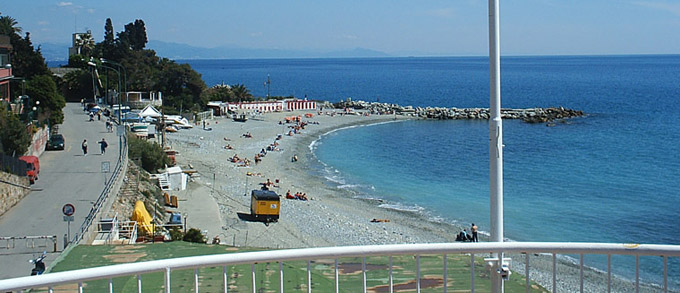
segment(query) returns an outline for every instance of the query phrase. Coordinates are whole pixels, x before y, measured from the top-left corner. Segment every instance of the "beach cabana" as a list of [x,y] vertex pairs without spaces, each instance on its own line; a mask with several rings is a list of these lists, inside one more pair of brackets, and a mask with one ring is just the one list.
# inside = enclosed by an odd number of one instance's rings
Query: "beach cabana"
[[146,118],[149,117],[154,118],[158,118],[162,117],[162,114],[156,109],[151,105],[147,105],[147,106],[143,108],[139,114],[142,118]]

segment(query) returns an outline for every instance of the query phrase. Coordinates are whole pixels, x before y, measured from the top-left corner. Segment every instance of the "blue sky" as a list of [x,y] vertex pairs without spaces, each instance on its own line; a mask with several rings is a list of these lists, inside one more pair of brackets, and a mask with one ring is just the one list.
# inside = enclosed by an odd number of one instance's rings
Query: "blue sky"
[[[149,39],[211,48],[220,46],[298,50],[346,50],[360,47],[384,52],[398,56],[463,56],[488,54],[488,2],[484,0],[442,0],[406,1],[400,0],[288,1],[253,0],[249,1],[176,1],[172,0],[118,1],[55,1],[27,0],[23,1],[3,1],[0,12],[15,18],[24,31],[29,31],[35,44],[48,43],[67,44],[73,31],[92,30],[95,40],[102,41],[105,18],[111,18],[116,32],[121,31],[124,25],[138,19],[145,21]],[[630,1],[602,0],[517,0],[501,2],[501,51],[505,55],[638,54],[680,54],[680,0],[634,0]]]

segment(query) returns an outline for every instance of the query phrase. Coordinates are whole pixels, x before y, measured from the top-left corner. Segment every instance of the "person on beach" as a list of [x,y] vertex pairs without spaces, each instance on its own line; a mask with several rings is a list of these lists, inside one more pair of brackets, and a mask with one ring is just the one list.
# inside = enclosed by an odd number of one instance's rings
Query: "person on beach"
[[83,151],[84,156],[88,155],[87,154],[88,146],[87,141],[85,138],[83,142],[82,141],[81,147]]
[[464,242],[468,240],[467,230],[465,229],[464,229],[457,235],[456,240],[456,241],[460,241]]
[[478,242],[478,234],[477,232],[478,228],[473,222],[471,226],[472,238],[471,242]]

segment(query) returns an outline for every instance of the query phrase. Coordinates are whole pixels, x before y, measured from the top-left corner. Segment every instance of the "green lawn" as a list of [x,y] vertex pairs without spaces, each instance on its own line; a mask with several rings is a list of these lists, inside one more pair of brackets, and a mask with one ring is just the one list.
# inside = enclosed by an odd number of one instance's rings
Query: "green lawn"
[[[75,247],[60,261],[50,271],[55,272],[122,263],[190,256],[254,251],[256,249],[238,248],[223,246],[190,243],[180,242],[118,246],[92,246],[80,245]],[[447,286],[448,292],[470,292],[470,255],[448,255],[447,260],[448,265]],[[443,280],[443,255],[424,255],[420,257],[421,279],[421,292],[442,292]],[[393,275],[395,292],[415,292],[416,268],[416,260],[414,256],[393,256]],[[388,279],[389,257],[371,257],[366,259],[367,275],[368,292],[389,292]],[[341,292],[362,292],[361,258],[341,258],[339,262],[339,280]],[[316,260],[311,263],[312,286],[313,292],[334,292],[334,260]],[[284,262],[283,268],[285,281],[284,288],[285,292],[307,292],[307,263],[304,261]],[[278,292],[279,284],[279,263],[262,263],[255,265],[257,292]],[[229,292],[252,292],[251,265],[235,265],[227,267]],[[222,283],[222,267],[199,269],[199,292],[223,292]],[[193,269],[171,271],[171,292],[193,292],[194,284]],[[475,291],[480,292],[489,292],[489,272],[485,270],[482,258],[475,258]],[[142,284],[143,292],[163,292],[164,273],[151,273],[142,275]],[[137,292],[137,277],[114,278],[114,292]],[[506,292],[525,292],[525,278],[514,273],[505,284]],[[89,281],[83,285],[85,292],[102,292],[108,290],[108,280]],[[548,292],[539,286],[534,284],[531,292]],[[54,289],[74,290],[74,285]]]

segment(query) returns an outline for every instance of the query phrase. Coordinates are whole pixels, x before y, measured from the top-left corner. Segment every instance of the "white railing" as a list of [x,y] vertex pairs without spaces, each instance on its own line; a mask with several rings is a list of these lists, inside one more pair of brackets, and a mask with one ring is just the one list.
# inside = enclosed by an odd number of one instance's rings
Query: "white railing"
[[[583,255],[607,255],[610,261],[612,255],[624,255],[635,256],[636,262],[634,283],[636,292],[640,291],[639,260],[640,256],[658,256],[663,258],[663,282],[659,291],[668,292],[668,257],[680,257],[680,245],[623,244],[605,243],[554,243],[532,242],[506,242],[502,243],[459,243],[413,244],[357,246],[295,249],[208,255],[123,264],[47,274],[43,275],[0,280],[0,292],[15,291],[47,287],[51,291],[54,286],[70,284],[77,284],[79,292],[83,291],[83,281],[109,279],[109,292],[113,292],[113,277],[137,276],[138,292],[142,291],[142,275],[154,272],[165,272],[164,288],[165,292],[170,292],[171,283],[170,272],[183,269],[194,269],[194,292],[198,292],[199,286],[198,268],[223,266],[223,291],[227,293],[227,265],[251,264],[252,278],[252,292],[257,292],[256,284],[255,263],[279,262],[279,273],[281,278],[279,292],[283,292],[284,281],[282,261],[307,261],[307,284],[299,284],[306,286],[307,292],[311,292],[311,260],[335,259],[335,292],[338,292],[341,286],[338,281],[338,258],[363,257],[362,267],[363,291],[366,292],[366,257],[379,256],[390,256],[389,275],[389,289],[393,291],[392,264],[392,256],[403,255],[415,255],[417,266],[416,291],[420,293],[420,255],[470,254],[472,259],[492,253],[517,253],[525,255],[525,272],[529,272],[529,256],[535,254],[553,254],[552,291],[561,291],[556,285],[555,255],[560,254],[580,255],[580,291],[584,292]],[[443,292],[446,292],[447,264],[444,260],[443,265]],[[475,283],[474,262],[472,262],[471,273],[471,291],[474,292]],[[607,287],[611,292],[611,261],[607,270]],[[526,289],[529,293],[530,282],[527,278]]]

